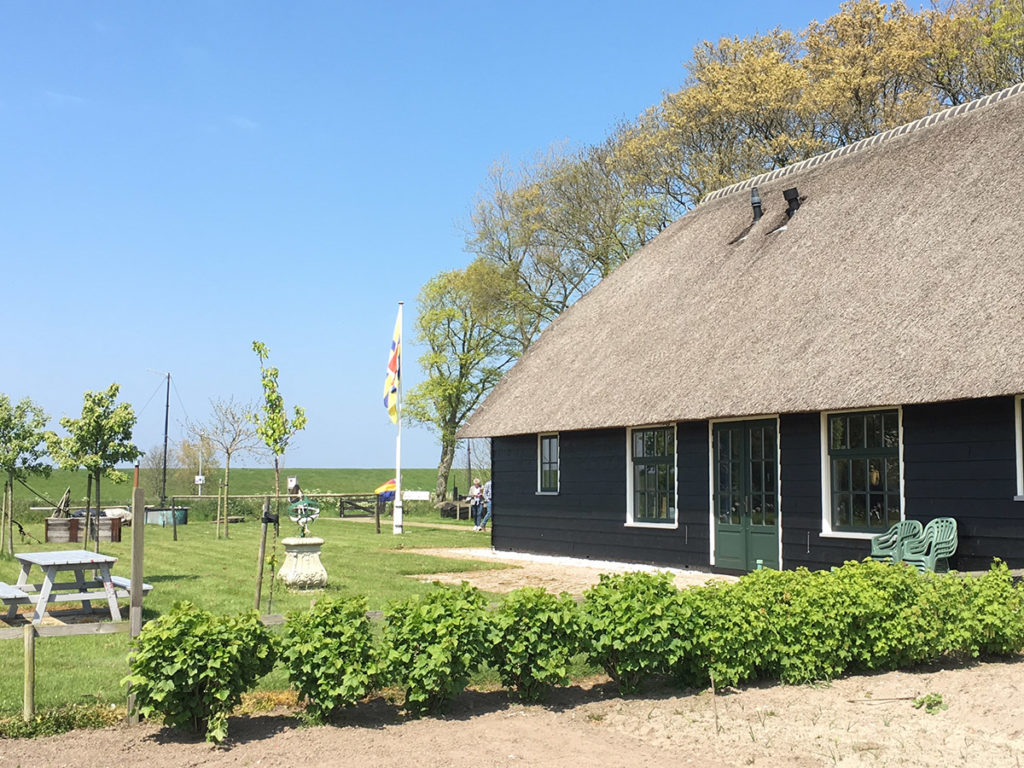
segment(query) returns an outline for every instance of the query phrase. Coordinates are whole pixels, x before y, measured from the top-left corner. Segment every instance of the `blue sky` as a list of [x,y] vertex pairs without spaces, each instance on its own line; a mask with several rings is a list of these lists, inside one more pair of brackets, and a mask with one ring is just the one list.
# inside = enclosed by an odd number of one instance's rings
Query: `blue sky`
[[[5,332],[0,391],[17,400],[28,395],[54,417],[80,414],[82,393],[118,382],[139,416],[134,439],[143,451],[163,441],[163,388],[154,370],[172,372],[171,438],[181,436],[180,421],[206,419],[211,397],[259,400],[259,370],[250,342],[257,338],[269,345],[286,403],[305,407],[311,422],[286,455],[287,466],[382,467],[394,463],[394,432],[381,401],[387,353],[398,301],[406,301],[405,386],[421,380],[411,330],[418,290],[435,273],[467,264],[462,227],[492,163],[505,157],[514,164],[555,143],[578,145],[600,142],[620,119],[634,117],[684,81],[683,65],[697,41],[784,27],[799,29],[836,12],[837,2],[564,2],[284,3],[259,0],[148,2],[9,2],[0,5],[0,315]],[[432,434],[420,428],[403,430],[404,466],[435,466],[440,449]]]

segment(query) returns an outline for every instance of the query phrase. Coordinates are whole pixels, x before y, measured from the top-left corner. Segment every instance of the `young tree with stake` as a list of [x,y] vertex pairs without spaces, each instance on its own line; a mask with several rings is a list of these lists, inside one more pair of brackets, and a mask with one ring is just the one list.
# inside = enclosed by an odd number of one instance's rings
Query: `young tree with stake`
[[30,474],[49,475],[51,467],[40,460],[46,455],[44,430],[48,417],[42,408],[26,398],[14,405],[7,395],[0,393],[0,467],[5,479],[2,507],[0,505],[0,551],[13,555],[13,501],[15,480],[23,480]]

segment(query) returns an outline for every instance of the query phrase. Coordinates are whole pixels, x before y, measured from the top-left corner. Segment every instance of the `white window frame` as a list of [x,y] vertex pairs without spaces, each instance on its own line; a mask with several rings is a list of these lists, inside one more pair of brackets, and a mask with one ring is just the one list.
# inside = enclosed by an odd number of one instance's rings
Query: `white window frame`
[[[537,476],[536,495],[554,496],[560,494],[560,478],[561,447],[560,432],[549,432],[547,433],[538,433],[537,438]],[[551,437],[557,438],[558,458],[556,464],[556,490],[542,490],[542,439]]]
[[[679,529],[678,488],[679,477],[678,466],[678,427],[676,423],[661,423],[632,427],[625,429],[626,451],[626,516],[625,527],[648,528],[662,530],[675,530]],[[633,434],[635,430],[657,429],[671,427],[673,436],[673,494],[675,505],[671,508],[673,513],[673,522],[657,523],[634,520],[633,495],[633,465],[632,452]]]
[[1017,395],[1015,398],[1015,417],[1014,421],[1017,485],[1017,493],[1015,500],[1020,501],[1024,501],[1024,395]]
[[873,407],[831,410],[821,412],[820,417],[821,430],[820,434],[822,486],[822,526],[820,537],[859,540],[869,540],[878,535],[877,533],[836,531],[832,529],[831,465],[829,454],[828,417],[833,414],[893,410],[897,411],[899,441],[898,456],[900,475],[899,493],[900,497],[900,520],[906,520],[904,445],[904,435],[902,406],[882,405]]

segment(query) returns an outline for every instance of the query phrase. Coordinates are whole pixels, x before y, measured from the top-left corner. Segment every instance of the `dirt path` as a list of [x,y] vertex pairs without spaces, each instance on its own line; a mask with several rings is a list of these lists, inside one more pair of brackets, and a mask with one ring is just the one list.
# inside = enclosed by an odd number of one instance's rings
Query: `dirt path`
[[[349,766],[477,768],[495,766],[678,767],[688,765],[718,768],[737,766],[876,766],[1016,768],[1024,763],[1024,662],[850,677],[827,685],[791,687],[772,685],[711,695],[708,691],[683,694],[667,689],[647,689],[639,697],[619,698],[610,684],[601,680],[559,691],[547,706],[525,706],[510,702],[503,692],[465,692],[443,717],[403,721],[395,707],[378,698],[358,705],[333,726],[302,729],[288,712],[232,718],[229,743],[217,748],[152,725],[72,733],[40,740],[0,742],[0,766],[102,766],[143,765],[149,768],[188,766]],[[931,693],[940,695],[948,708],[931,714],[913,707],[911,699]]]

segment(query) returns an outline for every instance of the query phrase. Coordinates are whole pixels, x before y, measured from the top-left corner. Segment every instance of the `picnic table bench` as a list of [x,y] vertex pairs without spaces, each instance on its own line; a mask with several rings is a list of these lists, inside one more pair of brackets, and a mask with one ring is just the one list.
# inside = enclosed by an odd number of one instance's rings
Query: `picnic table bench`
[[[92,600],[106,601],[112,620],[121,621],[117,599],[130,597],[130,579],[110,575],[110,568],[118,559],[114,557],[80,550],[60,551],[15,554],[22,568],[15,586],[0,582],[0,601],[7,605],[7,619],[13,619],[20,604],[35,604],[32,624],[39,624],[46,614],[48,604],[59,602],[81,602],[85,611],[92,611]],[[43,571],[43,581],[37,584],[29,583],[29,575],[33,565]],[[73,571],[74,581],[58,581],[60,571]],[[99,572],[98,578],[85,575],[87,571]],[[151,585],[143,584],[144,595],[152,589]]]

